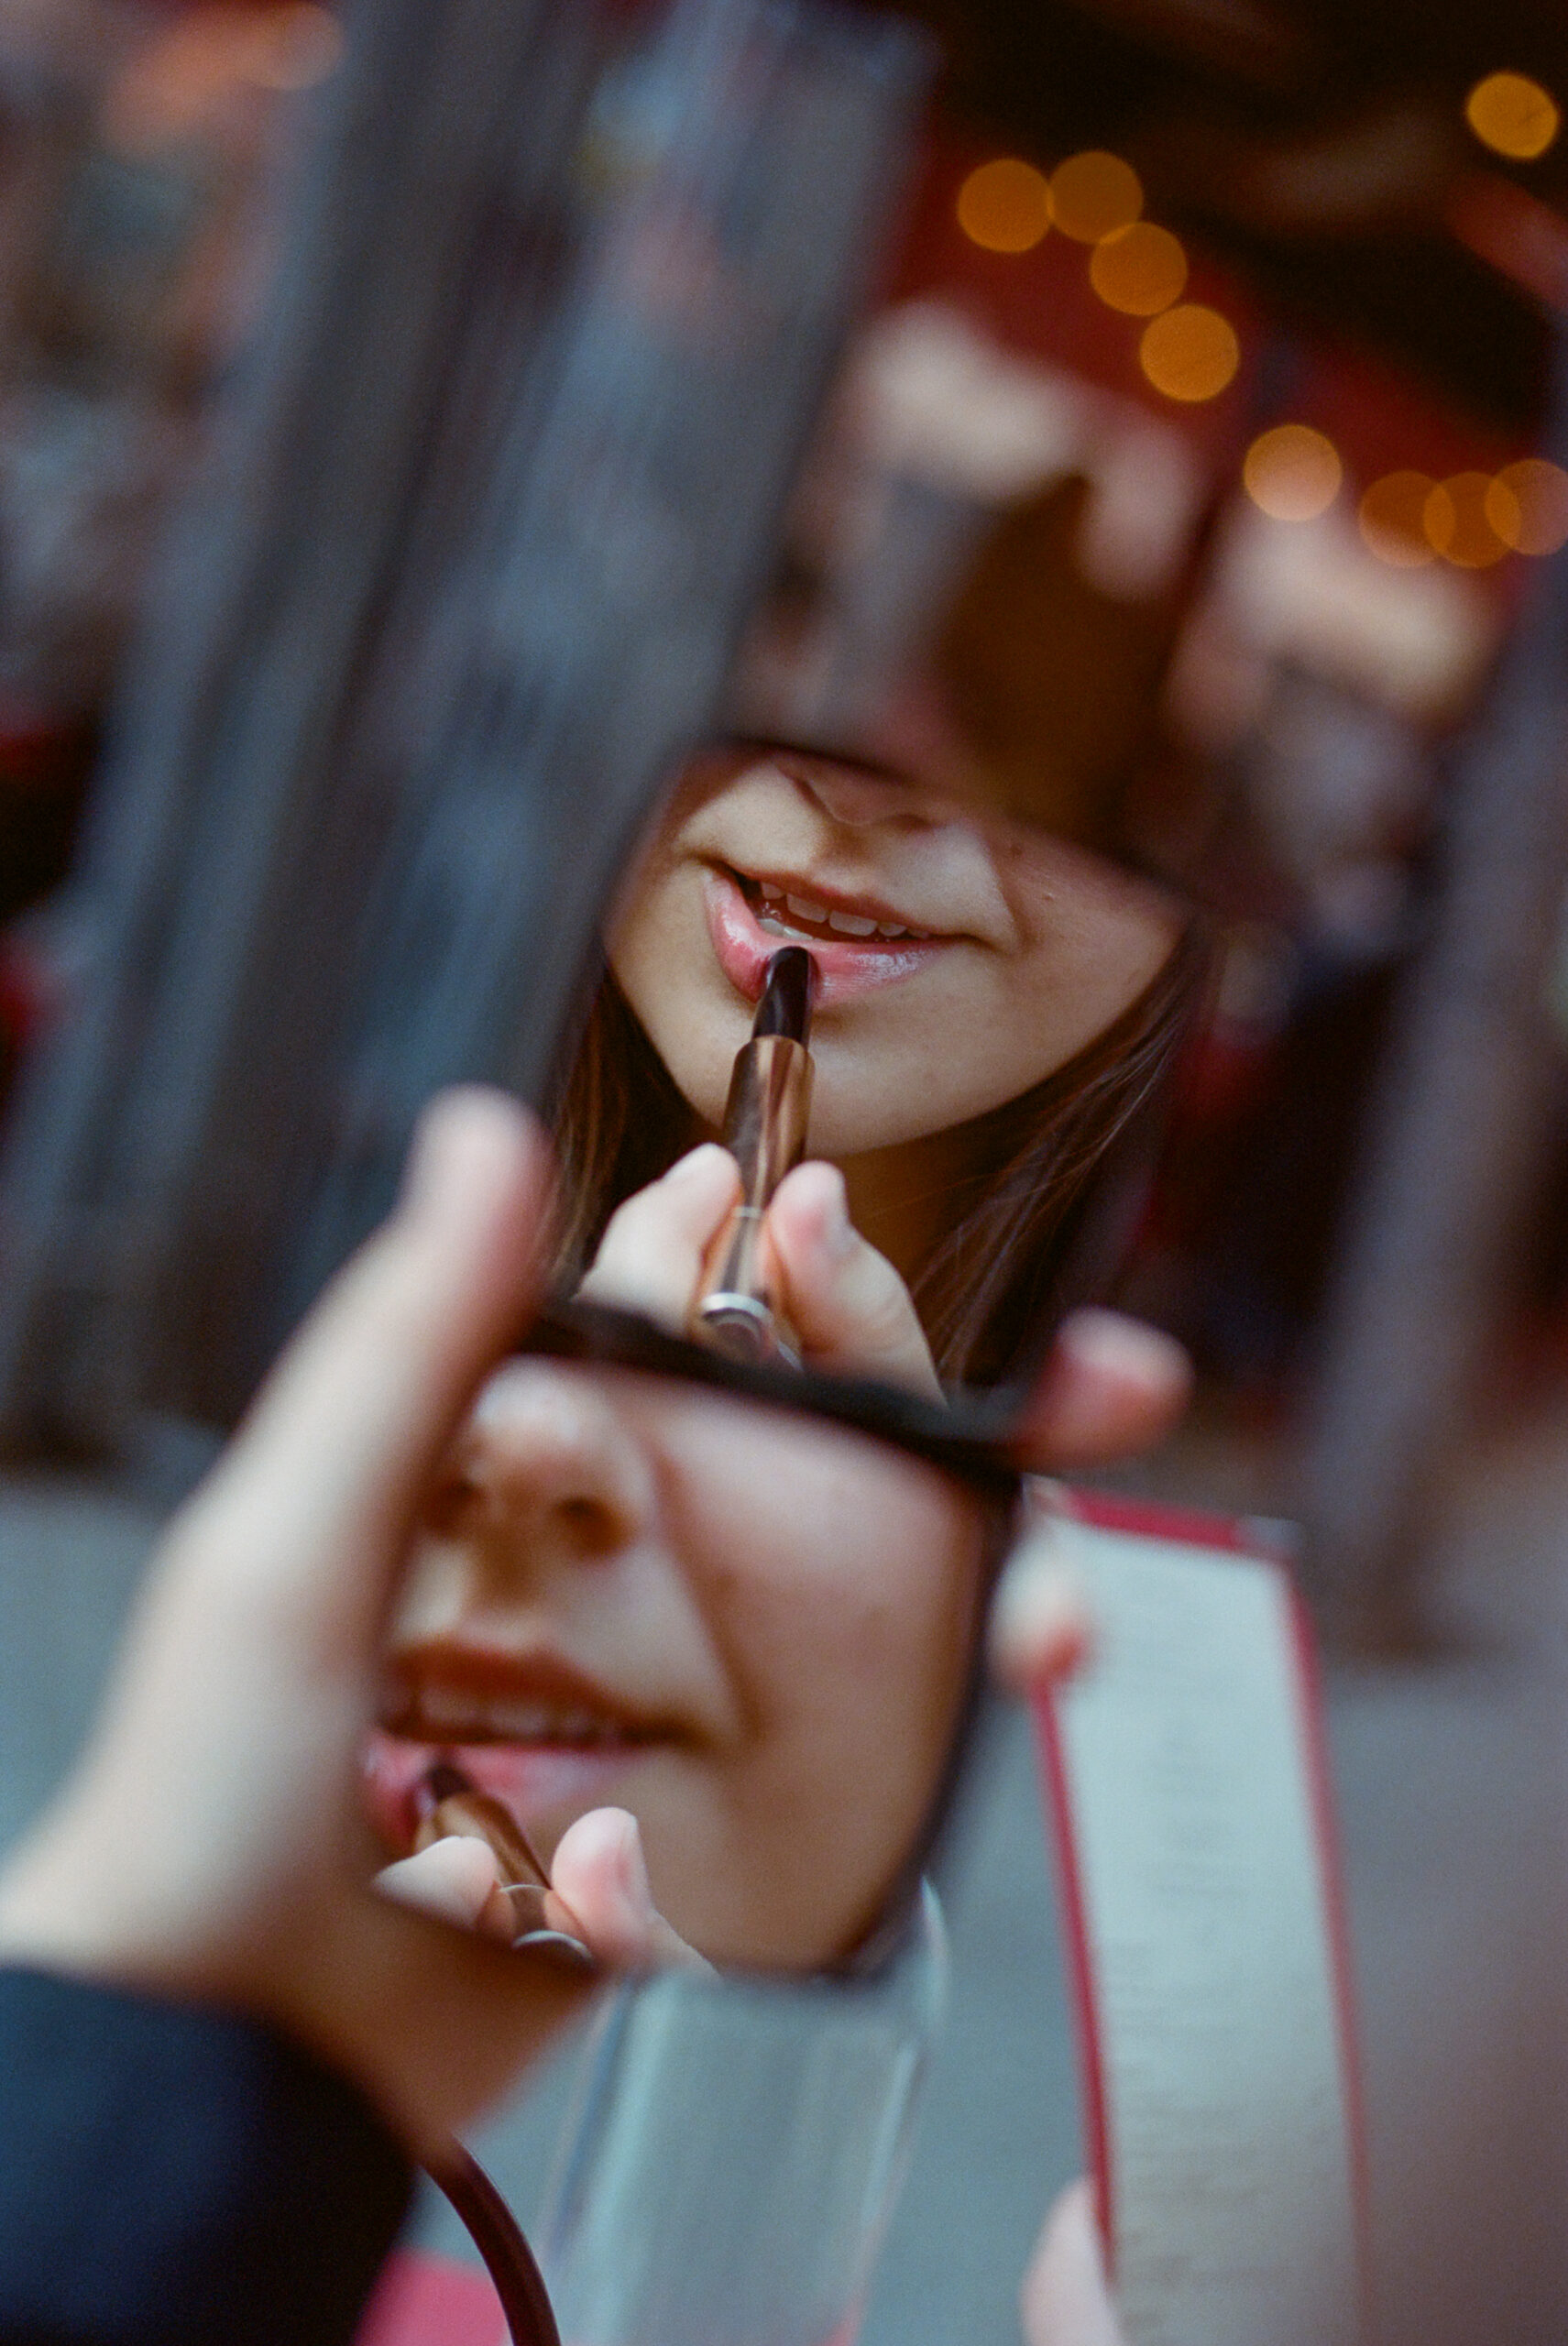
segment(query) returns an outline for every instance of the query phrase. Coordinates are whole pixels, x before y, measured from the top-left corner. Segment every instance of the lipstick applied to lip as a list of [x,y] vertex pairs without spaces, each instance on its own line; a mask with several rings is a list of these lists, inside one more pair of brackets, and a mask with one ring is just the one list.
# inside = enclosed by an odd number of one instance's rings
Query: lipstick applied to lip
[[805,1153],[814,1071],[808,1044],[818,972],[811,953],[791,945],[771,956],[751,1038],[736,1057],[724,1120],[722,1141],[740,1165],[742,1193],[710,1257],[713,1267],[694,1313],[693,1332],[735,1360],[800,1365],[798,1348],[779,1305],[763,1241],[763,1218],[776,1189]]
[[501,1870],[498,1886],[510,1904],[517,1931],[510,1943],[514,1950],[543,1954],[572,1968],[588,1970],[598,1968],[590,1949],[575,1936],[554,1927],[545,1917],[544,1895],[549,1887],[548,1875],[526,1835],[500,1802],[481,1792],[462,1770],[447,1761],[436,1761],[414,1790],[417,1823],[413,1838],[414,1851],[422,1851],[439,1840],[454,1836],[481,1839],[492,1849]]

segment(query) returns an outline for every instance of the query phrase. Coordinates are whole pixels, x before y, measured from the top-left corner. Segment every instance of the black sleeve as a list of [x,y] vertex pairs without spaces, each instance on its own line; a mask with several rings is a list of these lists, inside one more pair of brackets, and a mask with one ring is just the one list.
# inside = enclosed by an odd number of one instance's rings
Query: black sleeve
[[404,2154],[357,2089],[258,2022],[21,1968],[0,1970],[0,2346],[343,2346],[407,2211],[412,2176]]

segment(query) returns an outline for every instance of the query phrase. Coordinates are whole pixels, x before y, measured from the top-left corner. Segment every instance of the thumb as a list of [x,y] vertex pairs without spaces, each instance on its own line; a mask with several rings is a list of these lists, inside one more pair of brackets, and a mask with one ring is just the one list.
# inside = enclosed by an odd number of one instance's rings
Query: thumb
[[613,1968],[643,1970],[667,1966],[708,1967],[654,1909],[637,1819],[625,1809],[607,1808],[589,1812],[569,1826],[557,1846],[551,1866],[551,1889],[544,1901],[548,1922],[583,1940],[601,1960]]
[[1046,2221],[1021,2287],[1020,2308],[1025,2346],[1126,2346],[1108,2290],[1090,2184],[1080,2178],[1059,2195]]

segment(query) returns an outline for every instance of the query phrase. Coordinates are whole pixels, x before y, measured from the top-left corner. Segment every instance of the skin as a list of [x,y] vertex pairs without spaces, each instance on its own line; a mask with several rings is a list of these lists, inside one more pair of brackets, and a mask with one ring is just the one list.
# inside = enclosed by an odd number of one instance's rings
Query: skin
[[[581,1985],[450,1924],[480,1916],[495,1880],[493,1859],[476,1842],[426,1853],[424,1897],[404,1873],[399,1902],[377,1894],[360,1815],[359,1760],[374,1710],[387,1612],[436,1472],[482,1383],[523,1325],[538,1284],[546,1213],[544,1146],[528,1117],[499,1094],[449,1094],[427,1113],[398,1212],[330,1288],[285,1353],[224,1461],[164,1534],[91,1742],[68,1784],[0,1871],[0,1957],[251,2012],[313,2047],[358,2084],[416,2146],[491,2106],[583,1999]],[[1068,1323],[1019,1436],[1021,1464],[1044,1470],[1096,1462],[1159,1437],[1184,1398],[1179,1355],[1151,1331],[1098,1313]],[[600,1809],[562,1839],[552,1869],[564,1915],[613,1963],[666,1959],[627,1818]],[[1037,1652],[1057,1650],[1058,1605]]]
[[[952,1742],[975,1634],[984,1532],[969,1494],[934,1470],[838,1427],[804,1421],[630,1374],[519,1359],[491,1378],[451,1456],[394,1621],[387,1662],[398,1734],[379,1738],[370,1759],[375,1813],[389,1842],[409,1829],[408,1787],[444,1754],[506,1804],[545,1856],[583,1810],[610,1798],[636,1814],[662,1912],[707,1958],[786,1968],[820,1963],[848,1951],[875,1920],[919,1833]],[[709,1146],[620,1211],[590,1284],[595,1293],[677,1319],[737,1186],[732,1159]],[[856,1305],[872,1254],[828,1212],[843,1187],[830,1168],[801,1168],[781,1215],[807,1318],[820,1334],[838,1310],[839,1365],[854,1365]],[[904,1354],[912,1377],[931,1373],[906,1296],[883,1266],[902,1301]],[[536,1731],[519,1736],[520,1705],[541,1712]]]
[[[609,958],[624,992],[685,1097],[711,1130],[720,1127],[733,1056],[747,1037],[767,958],[781,940],[761,924],[775,916],[807,932],[822,979],[813,1029],[812,1150],[846,1170],[853,1220],[909,1277],[943,1222],[942,1198],[970,1163],[970,1122],[1023,1093],[1071,1058],[1132,1005],[1165,963],[1179,935],[1179,912],[1160,892],[1078,849],[1020,826],[983,819],[908,783],[801,752],[731,751],[698,760],[686,774],[612,926]],[[927,937],[816,934],[765,886],[863,921],[927,930]]]

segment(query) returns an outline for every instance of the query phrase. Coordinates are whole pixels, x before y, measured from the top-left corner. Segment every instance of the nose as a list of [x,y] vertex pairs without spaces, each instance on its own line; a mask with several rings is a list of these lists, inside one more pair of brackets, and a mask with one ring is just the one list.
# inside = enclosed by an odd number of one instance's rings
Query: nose
[[834,823],[849,828],[863,828],[888,822],[925,829],[939,820],[951,810],[939,810],[916,784],[898,778],[844,766],[829,772],[820,769],[799,770],[792,775],[798,788]]
[[606,1557],[624,1550],[650,1528],[657,1495],[651,1466],[634,1431],[609,1391],[587,1373],[532,1362],[509,1362],[490,1379],[465,1429],[436,1505],[439,1529],[527,1551],[537,1560]]

